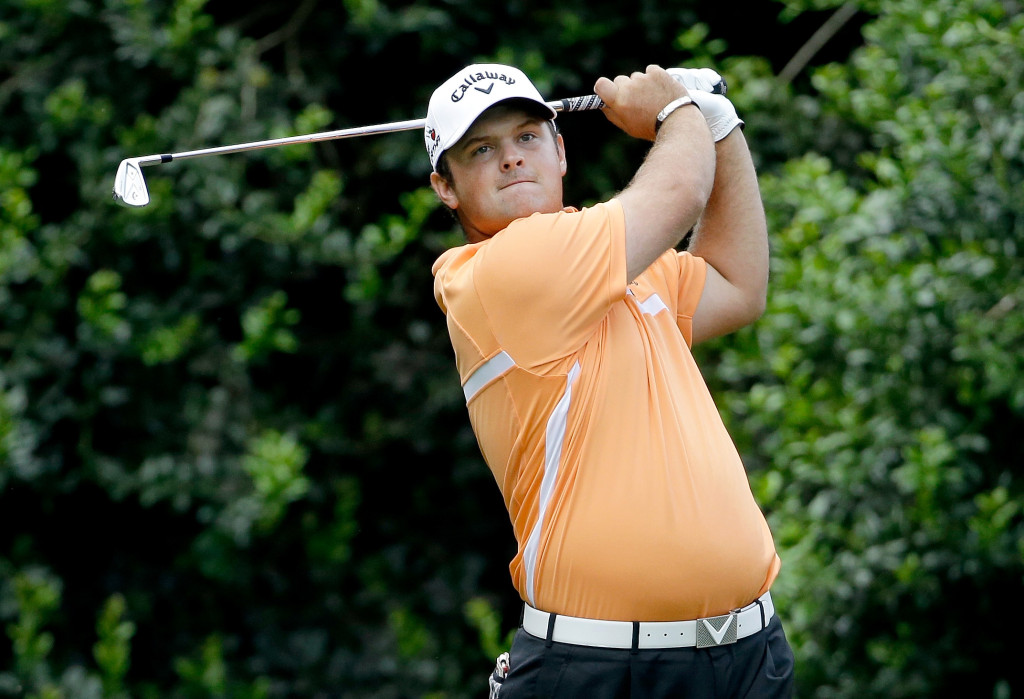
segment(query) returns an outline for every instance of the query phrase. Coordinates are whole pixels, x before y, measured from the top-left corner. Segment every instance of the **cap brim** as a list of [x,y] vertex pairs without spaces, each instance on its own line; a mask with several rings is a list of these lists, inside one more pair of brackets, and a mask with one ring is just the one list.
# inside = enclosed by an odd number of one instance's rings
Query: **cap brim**
[[547,120],[552,120],[557,117],[557,112],[547,104],[528,97],[518,96],[513,96],[488,105],[480,112],[474,115],[457,129],[453,131],[440,150],[441,155],[455,145],[469,131],[472,126],[483,114],[497,106],[515,104],[527,112],[532,113]]

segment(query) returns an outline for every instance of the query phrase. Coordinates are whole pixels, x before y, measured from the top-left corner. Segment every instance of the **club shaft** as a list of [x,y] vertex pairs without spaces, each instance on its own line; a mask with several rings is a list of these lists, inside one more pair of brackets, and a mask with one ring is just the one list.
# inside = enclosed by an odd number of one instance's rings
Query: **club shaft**
[[[168,154],[157,154],[139,157],[134,159],[141,166],[146,166],[199,157],[237,153],[293,144],[312,143],[378,134],[415,130],[424,128],[427,120],[422,118],[361,127],[357,127],[232,145],[207,148]],[[600,109],[605,104],[595,95],[590,95],[551,101],[546,104],[557,112]]]
[[423,127],[425,120],[419,119],[377,125],[344,129],[231,145],[207,148],[176,153],[144,156],[138,159],[138,164],[144,166],[213,155],[222,155],[256,150],[286,145],[327,141],[381,133],[388,133],[412,130]]

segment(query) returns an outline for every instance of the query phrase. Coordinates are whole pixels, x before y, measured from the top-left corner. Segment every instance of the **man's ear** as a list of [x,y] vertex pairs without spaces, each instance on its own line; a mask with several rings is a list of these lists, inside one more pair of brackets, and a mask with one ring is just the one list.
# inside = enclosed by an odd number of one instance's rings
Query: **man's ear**
[[435,171],[430,174],[430,182],[432,187],[439,198],[445,205],[454,210],[458,208],[458,198],[450,182]]
[[560,172],[562,176],[565,176],[567,171],[567,164],[564,140],[562,134],[558,133],[556,137],[556,145],[558,153],[560,165]]

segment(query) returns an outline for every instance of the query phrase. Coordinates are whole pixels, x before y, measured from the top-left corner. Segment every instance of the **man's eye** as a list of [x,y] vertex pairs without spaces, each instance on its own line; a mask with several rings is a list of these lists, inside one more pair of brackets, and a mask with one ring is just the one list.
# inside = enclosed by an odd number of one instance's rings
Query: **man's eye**
[[483,154],[489,151],[492,147],[485,145],[483,145],[474,150],[473,154],[476,155]]
[[521,141],[525,142],[533,140],[536,138],[536,134],[530,133],[524,133],[520,138]]

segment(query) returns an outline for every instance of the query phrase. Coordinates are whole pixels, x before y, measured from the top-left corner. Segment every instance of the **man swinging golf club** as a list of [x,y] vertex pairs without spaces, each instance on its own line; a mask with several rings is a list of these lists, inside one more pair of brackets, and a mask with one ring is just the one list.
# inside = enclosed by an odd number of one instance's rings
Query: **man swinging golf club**
[[[791,695],[793,658],[769,592],[781,566],[767,524],[752,495],[743,465],[690,352],[691,345],[735,330],[756,320],[764,310],[768,270],[766,226],[756,176],[734,107],[724,95],[711,93],[719,78],[714,71],[659,68],[595,82],[607,118],[632,137],[654,142],[630,185],[608,201],[580,210],[563,205],[561,181],[567,170],[565,144],[550,109],[525,74],[509,65],[472,65],[457,73],[433,92],[424,129],[433,189],[461,222],[468,244],[447,251],[433,264],[435,298],[445,313],[470,416],[482,453],[504,497],[519,548],[509,572],[526,606],[512,646],[507,677],[500,667],[491,683],[502,699],[533,697],[782,697]],[[673,249],[693,229],[687,252]]]

